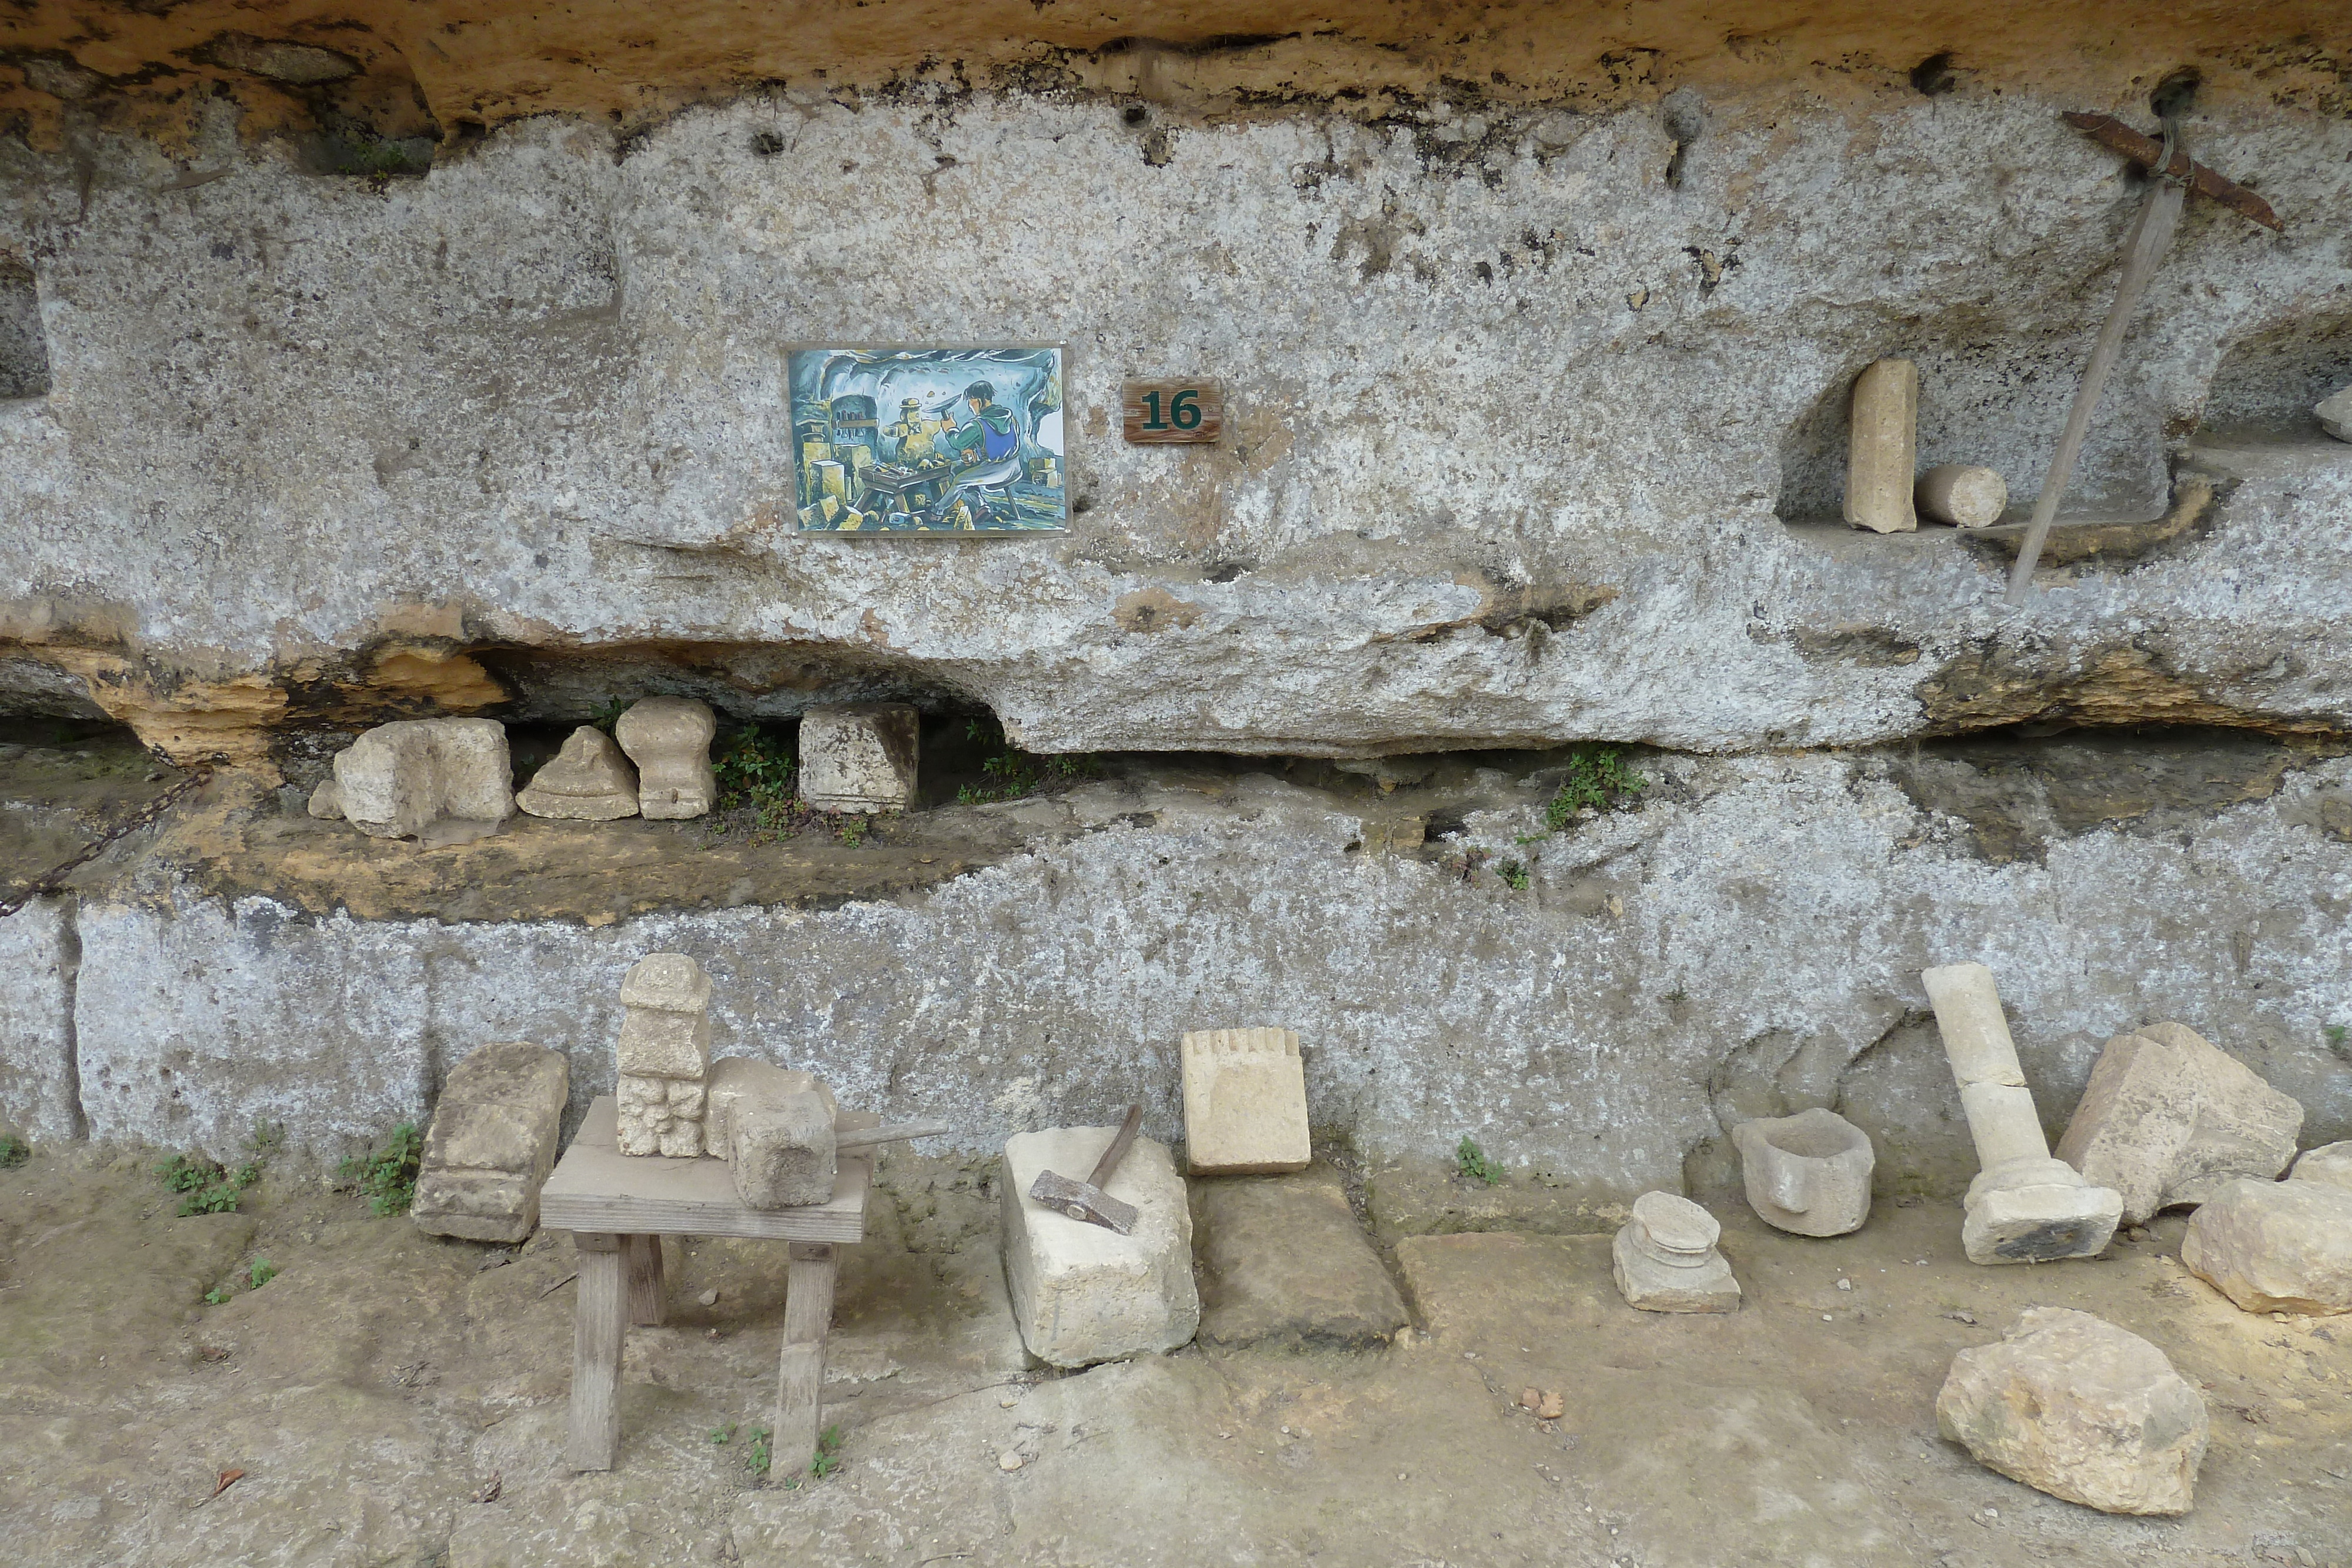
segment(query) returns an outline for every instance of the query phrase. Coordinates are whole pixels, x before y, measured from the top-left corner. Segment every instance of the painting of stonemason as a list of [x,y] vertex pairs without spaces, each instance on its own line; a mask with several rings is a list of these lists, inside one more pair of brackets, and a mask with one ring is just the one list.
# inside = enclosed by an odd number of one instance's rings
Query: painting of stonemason
[[805,348],[788,350],[800,529],[804,532],[955,535],[1063,530],[1067,525],[1062,350],[1058,346],[949,349]]

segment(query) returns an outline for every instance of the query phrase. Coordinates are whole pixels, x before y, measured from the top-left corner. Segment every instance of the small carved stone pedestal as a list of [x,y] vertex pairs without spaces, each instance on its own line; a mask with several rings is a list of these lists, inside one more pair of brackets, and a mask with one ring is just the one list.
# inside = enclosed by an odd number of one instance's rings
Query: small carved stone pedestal
[[2095,1255],[2106,1247],[2122,1215],[2123,1198],[2115,1189],[2094,1186],[2069,1165],[2052,1157],[2008,1030],[1991,973],[1981,964],[1966,963],[1927,969],[1923,975],[1982,1167],[1966,1193],[1963,1243],[1969,1260],[1980,1264],[2044,1261]]
[[1742,1291],[1717,1247],[1721,1227],[1712,1215],[1696,1202],[1661,1191],[1651,1191],[1635,1200],[1631,1219],[1617,1233],[1612,1245],[1612,1272],[1618,1288],[1629,1304],[1643,1311],[1679,1312],[1727,1312],[1738,1310]]

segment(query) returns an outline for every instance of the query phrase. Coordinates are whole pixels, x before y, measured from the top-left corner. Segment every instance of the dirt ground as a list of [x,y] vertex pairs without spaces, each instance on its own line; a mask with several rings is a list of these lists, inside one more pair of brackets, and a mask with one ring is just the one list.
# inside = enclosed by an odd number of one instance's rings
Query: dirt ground
[[[1065,1375],[1029,1370],[1004,1301],[988,1166],[899,1160],[870,1239],[848,1254],[833,1338],[825,1418],[842,1432],[839,1469],[791,1490],[756,1485],[746,1455],[772,1396],[782,1301],[781,1246],[690,1240],[677,1256],[668,1325],[630,1331],[618,1469],[577,1476],[562,1467],[573,1291],[569,1238],[543,1233],[519,1249],[433,1239],[314,1178],[268,1176],[238,1214],[178,1219],[143,1155],[62,1148],[0,1174],[0,1552],[26,1564],[973,1564],[1683,1565],[2352,1563],[2352,1321],[2245,1315],[2179,1267],[2178,1218],[2090,1262],[1979,1270],[1960,1258],[1955,1205],[1883,1203],[1862,1233],[1823,1241],[1770,1232],[1730,1193],[1709,1196],[1747,1299],[1729,1317],[1658,1317],[1624,1308],[1608,1278],[1606,1237],[1497,1232],[1406,1239],[1390,1250],[1417,1321],[1392,1348],[1369,1354],[1187,1351]],[[1931,1404],[1949,1359],[2038,1303],[2081,1307],[2150,1338],[2206,1393],[2213,1430],[2193,1513],[2179,1521],[2108,1518],[1987,1472],[1936,1435]],[[1566,1416],[1541,1423],[1516,1403],[1526,1387],[1561,1393]],[[278,1274],[249,1288],[257,1258]]]

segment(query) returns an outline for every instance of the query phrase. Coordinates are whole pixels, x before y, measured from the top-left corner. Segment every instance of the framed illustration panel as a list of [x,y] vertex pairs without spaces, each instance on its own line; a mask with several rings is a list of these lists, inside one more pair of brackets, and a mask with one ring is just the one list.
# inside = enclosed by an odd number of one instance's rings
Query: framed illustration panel
[[954,536],[1065,531],[1067,528],[1066,441],[1063,410],[1065,351],[1059,345],[796,347],[786,350],[800,532]]

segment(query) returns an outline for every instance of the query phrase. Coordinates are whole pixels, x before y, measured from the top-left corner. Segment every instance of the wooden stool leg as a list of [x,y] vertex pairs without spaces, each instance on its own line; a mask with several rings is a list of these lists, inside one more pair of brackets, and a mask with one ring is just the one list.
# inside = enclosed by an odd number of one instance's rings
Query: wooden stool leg
[[780,1366],[779,1392],[773,1422],[770,1479],[777,1481],[805,1473],[814,1455],[819,1436],[825,1337],[833,1310],[836,1266],[835,1247],[828,1243],[790,1244],[787,1303]]
[[642,1326],[661,1325],[666,1320],[666,1284],[660,1236],[655,1235],[626,1235],[621,1238],[627,1287],[629,1324]]
[[619,1434],[618,1387],[625,1317],[619,1237],[584,1233],[574,1235],[578,1266],[574,1364],[570,1409],[569,1463],[578,1470],[607,1470],[615,1463]]

